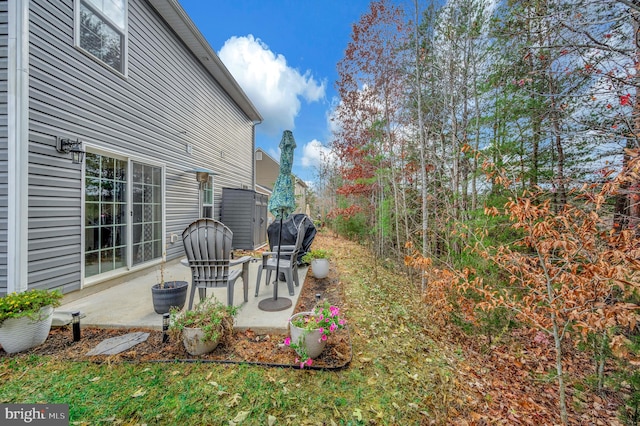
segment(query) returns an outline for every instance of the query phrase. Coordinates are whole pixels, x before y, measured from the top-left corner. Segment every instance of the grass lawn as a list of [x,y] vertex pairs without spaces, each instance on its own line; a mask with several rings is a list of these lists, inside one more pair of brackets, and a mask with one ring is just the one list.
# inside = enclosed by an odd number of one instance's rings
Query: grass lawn
[[253,425],[286,424],[445,424],[463,415],[467,399],[463,394],[455,373],[460,356],[431,340],[437,333],[430,325],[417,289],[401,275],[391,273],[376,265],[366,251],[358,245],[320,232],[314,242],[314,248],[329,248],[345,290],[346,306],[342,307],[349,324],[353,347],[353,359],[349,367],[340,371],[317,371],[271,368],[245,365],[154,363],[106,364],[66,361],[52,357],[27,355],[5,359],[0,364],[0,403],[69,403],[71,424],[127,424],[207,425],[230,424]]

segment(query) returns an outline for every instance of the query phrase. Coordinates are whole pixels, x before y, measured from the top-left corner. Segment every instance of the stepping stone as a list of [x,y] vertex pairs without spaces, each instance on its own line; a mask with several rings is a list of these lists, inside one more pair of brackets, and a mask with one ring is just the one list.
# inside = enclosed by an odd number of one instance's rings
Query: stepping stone
[[135,332],[133,333],[129,333],[125,335],[115,337],[104,340],[93,349],[86,354],[87,356],[100,355],[112,355],[120,353],[134,346],[147,340],[150,333],[146,332]]

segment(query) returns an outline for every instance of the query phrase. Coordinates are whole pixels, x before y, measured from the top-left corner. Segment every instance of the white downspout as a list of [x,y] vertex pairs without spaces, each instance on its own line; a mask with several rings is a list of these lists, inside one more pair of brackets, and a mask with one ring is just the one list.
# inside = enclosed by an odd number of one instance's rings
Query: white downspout
[[7,252],[7,293],[27,291],[28,282],[28,191],[29,143],[28,120],[29,56],[29,0],[8,0],[8,84],[7,88],[8,118],[8,195]]

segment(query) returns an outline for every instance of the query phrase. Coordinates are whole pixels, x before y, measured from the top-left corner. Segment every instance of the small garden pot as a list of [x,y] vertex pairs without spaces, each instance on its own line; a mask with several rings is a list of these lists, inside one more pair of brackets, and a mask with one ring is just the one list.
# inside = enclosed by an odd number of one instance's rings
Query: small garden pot
[[176,307],[178,309],[182,309],[185,303],[187,294],[188,285],[188,281],[169,281],[164,283],[164,288],[161,288],[161,284],[156,284],[152,286],[152,294],[154,309],[156,313],[161,314],[168,313],[172,307]]
[[315,278],[320,279],[326,278],[329,274],[330,264],[328,259],[315,259],[311,261],[311,265],[312,273]]
[[[305,349],[307,357],[312,358],[316,358],[323,351],[326,344],[326,340],[321,340],[322,334],[319,330],[307,330],[296,326],[292,324],[292,320],[298,317],[308,315],[313,315],[313,312],[301,312],[294,315],[289,319],[290,334],[291,336],[291,342],[297,344]],[[299,352],[298,351],[298,355],[304,355]]]
[[0,344],[7,353],[14,353],[26,350],[44,343],[48,336],[52,322],[54,310],[52,306],[46,306],[41,308],[37,318],[33,319],[27,316],[23,317],[6,319],[0,326]]
[[213,341],[210,340],[204,341],[203,338],[204,333],[202,329],[198,328],[184,328],[182,331],[182,337],[185,348],[188,353],[195,356],[205,354],[213,351],[217,346],[219,342],[219,338]]

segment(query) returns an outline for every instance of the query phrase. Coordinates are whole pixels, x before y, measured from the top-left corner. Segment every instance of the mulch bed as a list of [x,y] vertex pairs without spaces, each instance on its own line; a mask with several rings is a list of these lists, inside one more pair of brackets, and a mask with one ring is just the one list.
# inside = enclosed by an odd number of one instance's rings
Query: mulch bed
[[[257,334],[251,330],[237,331],[223,340],[213,352],[199,356],[193,356],[187,353],[181,341],[170,340],[166,343],[162,343],[162,332],[156,330],[82,328],[82,340],[73,343],[71,327],[52,328],[46,343],[27,351],[17,354],[8,354],[0,349],[0,359],[14,357],[34,355],[45,355],[73,361],[111,362],[208,362],[231,363],[252,363],[261,365],[299,368],[296,352],[282,344],[287,335],[275,334]],[[329,277],[322,279],[315,279],[309,271],[301,291],[294,313],[312,310],[316,302],[316,294],[321,294],[322,298],[337,306],[343,306],[343,293],[337,272],[332,268]],[[306,369],[339,369],[348,366],[352,356],[351,340],[347,327],[334,333],[329,337],[326,347],[320,356],[315,359],[311,367],[305,366]],[[151,333],[147,340],[117,355],[85,356],[88,352],[105,339],[126,334],[135,331],[142,331]]]

